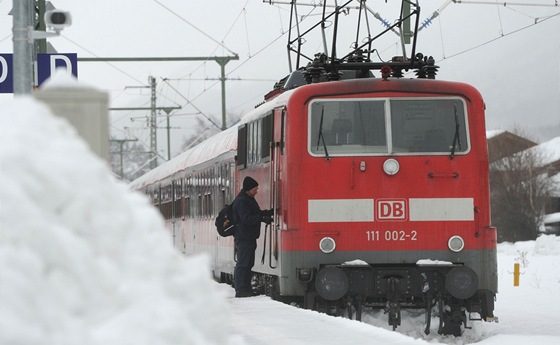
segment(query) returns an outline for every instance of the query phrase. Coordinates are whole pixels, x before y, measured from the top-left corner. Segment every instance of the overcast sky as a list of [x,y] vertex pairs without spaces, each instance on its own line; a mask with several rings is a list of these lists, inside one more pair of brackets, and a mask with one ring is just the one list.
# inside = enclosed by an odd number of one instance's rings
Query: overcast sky
[[[68,0],[55,0],[56,8],[71,12],[73,24],[62,32],[62,36],[48,40],[61,53],[77,53],[79,57],[194,57],[239,55],[239,60],[229,62],[225,68],[228,79],[226,89],[228,113],[241,114],[253,108],[280,78],[289,73],[286,48],[290,13],[288,5],[271,5],[258,0],[185,1],[181,0],[135,0],[79,2]],[[440,8],[444,9],[429,27],[420,31],[417,51],[433,56],[440,67],[438,78],[466,82],[478,88],[484,96],[487,104],[487,127],[491,129],[521,127],[531,133],[540,128],[560,128],[560,41],[555,37],[560,30],[560,7],[553,7],[554,0],[537,0],[533,3],[548,6],[514,6],[449,3],[445,0],[423,0],[420,18],[422,22]],[[146,62],[124,63],[81,62],[78,67],[79,81],[110,92],[111,107],[147,107],[150,103],[149,88],[137,88],[148,85],[148,77],[153,76],[157,79],[158,106],[183,106],[171,120],[171,126],[182,128],[170,130],[173,143],[172,155],[176,155],[182,139],[190,135],[199,111],[221,123],[220,68],[215,61],[197,62]],[[148,144],[149,138],[145,119],[149,111],[114,111],[111,116],[112,134],[116,139],[135,136]],[[12,6],[12,1],[0,0],[0,53],[10,53],[14,50],[11,38],[12,20],[7,14]],[[356,39],[355,26],[357,10],[351,8],[350,15],[342,17],[338,48],[340,57]],[[390,23],[394,21],[400,8],[400,0],[369,0],[367,5]],[[387,60],[401,54],[396,34],[390,34],[375,45],[382,59]],[[309,37],[304,48],[310,56],[322,49],[318,34]],[[384,29],[379,21],[373,19],[370,23],[372,36]],[[319,17],[311,15],[302,22],[302,30],[317,22]],[[320,13],[319,9],[301,6],[298,15]],[[158,148],[165,149],[165,130],[159,130]],[[362,29],[360,40],[366,33]]]

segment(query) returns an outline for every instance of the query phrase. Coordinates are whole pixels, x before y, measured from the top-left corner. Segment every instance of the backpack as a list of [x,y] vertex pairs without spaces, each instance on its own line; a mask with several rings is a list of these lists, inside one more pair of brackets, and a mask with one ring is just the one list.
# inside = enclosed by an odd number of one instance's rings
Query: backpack
[[225,205],[223,209],[219,212],[217,218],[216,216],[215,224],[218,234],[223,237],[226,237],[234,235],[237,224],[234,224],[233,217],[233,202]]

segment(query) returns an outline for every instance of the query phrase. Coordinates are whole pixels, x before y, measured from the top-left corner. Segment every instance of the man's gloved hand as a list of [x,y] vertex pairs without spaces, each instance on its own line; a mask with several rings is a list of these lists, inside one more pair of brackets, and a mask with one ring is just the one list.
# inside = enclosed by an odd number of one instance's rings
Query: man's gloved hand
[[272,209],[268,209],[270,210],[261,210],[261,214],[263,217],[268,216],[273,216],[274,214],[274,210]]
[[271,224],[273,222],[273,218],[270,216],[263,216],[262,218],[262,222],[266,223],[267,224]]

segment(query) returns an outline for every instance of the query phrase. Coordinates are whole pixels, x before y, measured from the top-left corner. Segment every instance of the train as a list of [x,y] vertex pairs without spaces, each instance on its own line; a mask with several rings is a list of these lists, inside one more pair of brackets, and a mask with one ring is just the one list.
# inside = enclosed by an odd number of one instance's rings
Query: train
[[[146,194],[163,215],[175,246],[187,255],[206,253],[211,257],[211,270],[216,281],[232,283],[236,257],[234,238],[218,236],[214,223],[218,212],[235,198],[245,177],[250,176],[259,182],[257,200],[262,209],[274,209],[273,223],[268,226],[263,223],[257,249],[253,280],[254,291],[301,307],[360,320],[365,307],[386,311],[388,324],[395,330],[401,323],[401,309],[418,309],[426,312],[425,334],[430,333],[432,314],[439,317],[438,333],[459,336],[472,320],[495,321],[494,308],[497,292],[497,229],[491,225],[488,157],[485,123],[485,103],[479,90],[465,83],[435,79],[438,68],[432,58],[412,51],[411,57],[399,56],[388,61],[372,62],[370,40],[339,60],[320,52],[304,67],[299,67],[275,84],[262,103],[246,114],[239,123],[195,146],[132,182],[130,187]],[[415,77],[404,77],[404,71],[415,71]],[[329,18],[323,13],[323,23]]]
[[[187,255],[204,252],[211,256],[213,276],[220,282],[231,282],[235,265],[234,238],[218,236],[214,226],[215,215],[241,190],[240,181],[249,175],[261,184],[257,200],[261,207],[275,209],[273,225],[263,230],[258,245],[254,277],[254,289],[280,300],[299,300],[303,307],[336,313],[350,308],[359,320],[363,306],[387,309],[389,325],[399,326],[402,308],[424,308],[429,315],[434,308],[440,316],[439,333],[458,335],[468,319],[492,320],[497,289],[496,229],[490,225],[488,163],[483,98],[475,88],[464,83],[426,79],[362,78],[306,84],[271,95],[265,102],[247,114],[239,124],[216,135],[134,181],[130,186],[147,194],[165,219],[176,246]],[[293,79],[302,79],[302,71],[296,71],[281,85],[290,85]]]

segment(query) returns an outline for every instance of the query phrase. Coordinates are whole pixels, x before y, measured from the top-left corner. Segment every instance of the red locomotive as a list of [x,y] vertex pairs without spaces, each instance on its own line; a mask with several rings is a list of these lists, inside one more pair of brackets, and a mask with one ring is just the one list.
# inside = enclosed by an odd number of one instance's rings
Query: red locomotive
[[[215,278],[224,282],[231,281],[235,260],[234,239],[218,237],[213,222],[219,210],[234,198],[245,175],[255,178],[261,186],[257,199],[261,207],[275,209],[274,221],[269,230],[264,228],[258,244],[254,288],[279,300],[299,301],[302,306],[331,313],[348,311],[360,320],[362,307],[385,309],[393,329],[400,325],[402,308],[425,309],[428,315],[427,333],[432,309],[437,310],[440,318],[439,333],[460,335],[468,313],[471,319],[492,320],[497,287],[496,230],[490,225],[488,165],[483,99],[477,90],[467,84],[434,80],[436,68],[431,60],[418,55],[414,58],[378,64],[345,60],[343,64],[333,65],[321,54],[314,61],[282,81],[263,103],[243,118],[242,123],[217,135],[134,181],[132,186],[147,193],[164,214],[176,245],[187,254],[210,253]],[[399,73],[405,68],[417,69],[422,78],[401,79]],[[382,78],[372,78],[370,70],[381,68]],[[332,74],[342,76],[342,80],[326,81]]]

